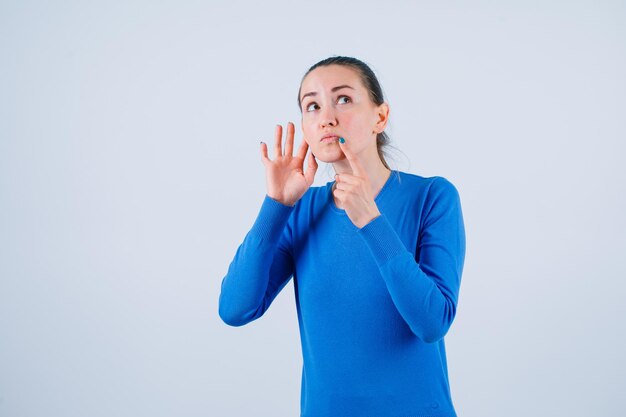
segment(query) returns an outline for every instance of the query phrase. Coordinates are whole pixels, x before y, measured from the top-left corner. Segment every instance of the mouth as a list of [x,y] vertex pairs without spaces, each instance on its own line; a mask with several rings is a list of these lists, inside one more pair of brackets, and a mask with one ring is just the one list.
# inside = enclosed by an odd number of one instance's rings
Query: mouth
[[337,142],[339,138],[339,136],[335,135],[325,135],[320,141],[320,142],[325,143]]

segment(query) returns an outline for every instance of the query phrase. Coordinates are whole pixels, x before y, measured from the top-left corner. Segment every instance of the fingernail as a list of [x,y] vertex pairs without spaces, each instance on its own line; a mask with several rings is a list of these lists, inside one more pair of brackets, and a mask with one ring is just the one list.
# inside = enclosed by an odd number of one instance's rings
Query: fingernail
[[340,137],[339,140],[340,143],[345,143],[345,139],[342,137]]

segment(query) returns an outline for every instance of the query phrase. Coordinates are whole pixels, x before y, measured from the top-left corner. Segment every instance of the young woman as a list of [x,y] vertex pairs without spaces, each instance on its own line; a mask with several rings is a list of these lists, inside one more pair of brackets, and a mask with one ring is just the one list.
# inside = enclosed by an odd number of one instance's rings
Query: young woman
[[[221,284],[219,315],[225,323],[238,327],[261,317],[292,276],[303,352],[301,417],[341,417],[360,416],[393,417],[456,417],[449,386],[444,338],[455,317],[465,253],[465,230],[459,195],[454,185],[442,176],[427,177],[389,169],[382,152],[389,139],[384,132],[390,112],[375,75],[363,61],[348,57],[330,57],[312,66],[302,79],[298,96],[304,140],[294,156],[294,124],[289,122],[283,150],[281,125],[276,127],[273,160],[268,157],[267,147],[262,141],[260,153],[266,172],[267,192],[255,222],[238,249]],[[332,164],[336,173],[335,180],[320,187],[311,187],[318,165],[316,159]]]

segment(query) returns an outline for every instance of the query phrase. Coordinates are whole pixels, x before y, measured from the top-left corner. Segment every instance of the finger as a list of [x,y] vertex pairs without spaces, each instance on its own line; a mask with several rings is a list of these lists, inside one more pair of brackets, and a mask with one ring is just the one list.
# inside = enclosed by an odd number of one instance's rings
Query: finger
[[278,124],[275,129],[275,143],[274,148],[275,152],[275,157],[278,158],[282,156],[282,125]]
[[344,181],[342,182],[337,182],[335,189],[337,189],[345,192],[348,193],[352,192],[357,189],[354,185],[358,186],[358,184],[356,184],[348,183]]
[[333,195],[343,204],[345,196],[345,191],[341,190],[342,189],[335,188],[332,192]]
[[306,155],[307,150],[309,146],[307,141],[303,138],[303,139],[298,151],[297,157],[304,159]]
[[285,145],[285,155],[288,156],[292,156],[293,151],[294,139],[294,124],[290,122],[288,122],[287,127],[287,135]]
[[306,181],[309,185],[313,183],[316,172],[318,168],[318,164],[312,152],[310,152],[308,157],[308,161],[307,168],[305,175]]
[[350,165],[352,169],[353,175],[365,178],[367,179],[367,175],[365,169],[361,163],[357,155],[352,153],[349,142],[344,138],[344,144],[341,140],[338,142],[340,147],[346,156]]
[[337,174],[335,178],[338,184],[340,183],[353,184],[359,184],[360,181],[358,177],[354,175],[343,173],[341,174]]
[[263,164],[265,165],[267,163],[271,162],[268,156],[267,149],[267,144],[266,146],[265,142],[261,142],[260,146],[260,150]]

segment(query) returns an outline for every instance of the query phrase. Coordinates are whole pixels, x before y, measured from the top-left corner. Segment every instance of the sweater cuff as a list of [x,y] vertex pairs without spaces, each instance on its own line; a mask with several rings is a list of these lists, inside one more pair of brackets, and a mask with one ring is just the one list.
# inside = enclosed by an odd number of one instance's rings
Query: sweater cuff
[[285,205],[273,199],[266,194],[263,201],[258,215],[250,231],[250,233],[255,235],[260,238],[271,242],[278,242],[290,215],[294,209],[295,206],[291,206]]
[[385,215],[381,214],[364,226],[356,231],[363,238],[370,250],[379,268],[389,260],[408,251]]

